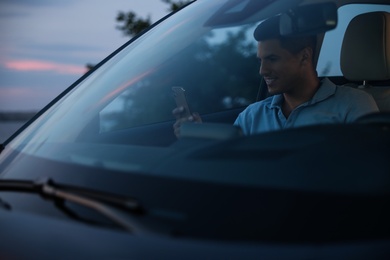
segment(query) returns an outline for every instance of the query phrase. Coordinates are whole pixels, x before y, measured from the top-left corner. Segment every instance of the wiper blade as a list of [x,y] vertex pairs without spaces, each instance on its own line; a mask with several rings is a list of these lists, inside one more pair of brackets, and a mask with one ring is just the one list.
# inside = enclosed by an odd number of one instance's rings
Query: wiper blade
[[121,227],[128,231],[133,231],[135,225],[126,218],[123,217],[117,212],[107,205],[114,206],[130,212],[134,214],[141,214],[145,212],[137,200],[133,199],[123,198],[103,193],[65,185],[56,185],[51,179],[41,179],[37,181],[3,180],[0,181],[0,191],[15,191],[37,193],[49,198],[69,201],[82,206],[92,209],[101,214]]

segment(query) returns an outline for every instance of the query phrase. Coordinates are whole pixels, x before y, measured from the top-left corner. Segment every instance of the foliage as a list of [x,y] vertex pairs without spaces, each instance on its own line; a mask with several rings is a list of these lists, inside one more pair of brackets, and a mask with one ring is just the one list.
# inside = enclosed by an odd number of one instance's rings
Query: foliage
[[146,19],[137,17],[135,13],[131,11],[126,13],[121,11],[118,15],[116,19],[116,21],[123,24],[116,27],[117,29],[122,31],[126,36],[134,36],[150,26],[151,25],[151,21],[149,15]]
[[[126,12],[121,11],[117,14],[116,20],[119,25],[116,26],[116,29],[120,30],[126,36],[133,37],[149,27],[152,23],[150,16],[143,18],[138,16],[135,12],[131,11]],[[181,0],[177,1],[169,0],[161,0],[163,2],[170,5],[168,11],[168,12],[172,12],[176,11],[185,5],[191,2],[190,0]],[[94,66],[93,64],[87,64],[86,66],[87,70],[91,70]]]
[[176,11],[182,7],[190,2],[192,2],[188,0],[182,1],[183,0],[178,1],[166,0],[161,0],[164,2],[170,5],[169,11]]
[[[152,23],[150,17],[143,18],[136,15],[133,11],[125,12],[122,11],[117,14],[116,21],[120,24],[116,28],[121,31],[122,31],[124,35],[133,37],[149,27]],[[170,5],[168,11],[173,12],[179,9],[183,6],[189,3],[191,1],[185,0],[176,1],[170,0],[161,0],[165,3]]]

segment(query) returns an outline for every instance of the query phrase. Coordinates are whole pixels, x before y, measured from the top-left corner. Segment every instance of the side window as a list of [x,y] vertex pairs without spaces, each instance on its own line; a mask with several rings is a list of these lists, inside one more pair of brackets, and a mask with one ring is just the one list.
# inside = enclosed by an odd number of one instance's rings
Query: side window
[[338,11],[339,19],[337,27],[333,30],[326,33],[324,39],[321,50],[317,66],[317,71],[320,77],[343,76],[340,68],[340,52],[344,34],[349,23],[354,17],[362,13],[372,12],[377,11],[385,11],[390,12],[390,6],[382,5],[354,4],[341,7]]

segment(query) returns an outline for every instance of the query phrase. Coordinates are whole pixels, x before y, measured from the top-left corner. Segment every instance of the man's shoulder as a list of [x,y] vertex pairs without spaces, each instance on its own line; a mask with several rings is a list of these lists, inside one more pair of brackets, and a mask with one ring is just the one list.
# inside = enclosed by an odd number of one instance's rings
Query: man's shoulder
[[336,86],[336,95],[342,97],[344,97],[354,99],[358,98],[361,99],[361,98],[366,99],[372,99],[372,96],[364,90],[360,89],[350,86],[343,85],[340,85]]
[[337,85],[332,82],[329,79],[325,78],[322,83],[325,86],[329,89],[334,89],[334,93],[336,97],[343,98],[366,98],[370,99],[372,98],[370,94],[364,91],[353,86],[345,85]]
[[263,100],[255,102],[249,105],[248,106],[245,110],[251,111],[252,110],[257,110],[264,107],[270,108],[273,102],[274,96],[269,96],[271,97],[268,97]]
[[263,100],[259,101],[256,102],[249,105],[240,113],[239,118],[244,118],[246,119],[255,118],[259,116],[259,114],[266,115],[267,115],[273,105],[274,96],[270,96]]
[[340,85],[336,87],[335,97],[335,101],[340,104],[350,107],[354,110],[358,111],[359,113],[363,114],[363,112],[369,113],[379,111],[375,100],[371,94],[361,89],[350,86],[344,85]]

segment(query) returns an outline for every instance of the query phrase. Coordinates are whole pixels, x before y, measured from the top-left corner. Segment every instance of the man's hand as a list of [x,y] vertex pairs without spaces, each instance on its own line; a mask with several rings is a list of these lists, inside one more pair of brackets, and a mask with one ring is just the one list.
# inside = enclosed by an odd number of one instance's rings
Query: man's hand
[[180,128],[182,123],[187,122],[202,123],[202,120],[199,114],[195,112],[190,116],[188,117],[183,117],[184,108],[182,107],[176,107],[172,112],[176,119],[176,121],[173,126],[175,136],[178,138],[180,138]]

